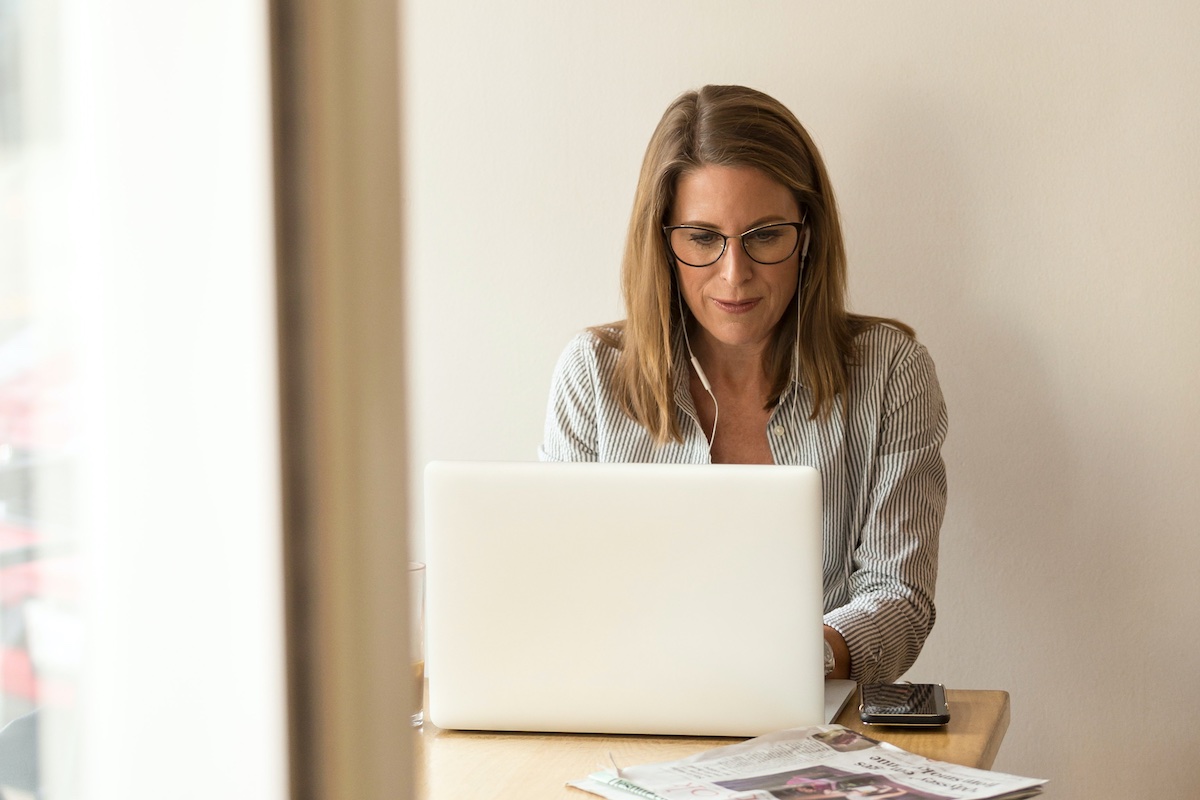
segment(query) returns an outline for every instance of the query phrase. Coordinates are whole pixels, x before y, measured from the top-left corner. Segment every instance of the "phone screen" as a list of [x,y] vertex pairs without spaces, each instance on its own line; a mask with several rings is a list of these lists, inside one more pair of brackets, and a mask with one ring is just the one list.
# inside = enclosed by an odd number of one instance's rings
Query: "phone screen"
[[939,688],[936,684],[901,684],[877,684],[864,687],[863,711],[870,714],[887,715],[909,714],[926,715],[942,714],[939,692],[934,691]]

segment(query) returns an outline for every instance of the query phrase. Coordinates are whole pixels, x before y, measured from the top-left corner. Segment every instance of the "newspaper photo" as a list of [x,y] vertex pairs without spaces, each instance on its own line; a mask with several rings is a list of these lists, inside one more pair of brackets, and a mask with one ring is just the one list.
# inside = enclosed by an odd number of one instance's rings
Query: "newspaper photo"
[[567,785],[613,800],[674,800],[704,798],[727,800],[951,800],[971,798],[1026,798],[1040,793],[1045,781],[931,760],[875,740],[836,724],[782,731],[732,745],[716,748],[676,761],[603,770]]

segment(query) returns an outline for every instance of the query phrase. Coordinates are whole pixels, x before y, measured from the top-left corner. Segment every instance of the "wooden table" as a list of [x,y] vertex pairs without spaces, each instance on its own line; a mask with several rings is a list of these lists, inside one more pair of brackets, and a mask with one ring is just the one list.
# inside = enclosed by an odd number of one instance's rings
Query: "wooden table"
[[[610,752],[622,767],[672,760],[741,740],[716,738],[466,732],[442,730],[427,723],[416,735],[417,797],[423,800],[474,800],[479,797],[499,800],[541,800],[551,798],[582,800],[595,796],[565,786],[566,781],[577,779],[608,765]],[[952,722],[944,729],[925,731],[865,726],[858,720],[858,698],[853,699],[836,722],[929,758],[982,768],[991,768],[1009,723],[1009,698],[1007,692],[983,690],[947,690]]]

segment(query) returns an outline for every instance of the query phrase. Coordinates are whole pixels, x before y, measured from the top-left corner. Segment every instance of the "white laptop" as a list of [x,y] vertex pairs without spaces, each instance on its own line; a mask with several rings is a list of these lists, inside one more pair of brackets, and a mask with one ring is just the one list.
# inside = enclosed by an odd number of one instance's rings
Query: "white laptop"
[[826,682],[823,677],[820,480],[813,468],[780,466],[433,462],[425,470],[427,569],[426,646],[430,722],[445,729],[748,736],[831,721],[855,688],[851,681]]

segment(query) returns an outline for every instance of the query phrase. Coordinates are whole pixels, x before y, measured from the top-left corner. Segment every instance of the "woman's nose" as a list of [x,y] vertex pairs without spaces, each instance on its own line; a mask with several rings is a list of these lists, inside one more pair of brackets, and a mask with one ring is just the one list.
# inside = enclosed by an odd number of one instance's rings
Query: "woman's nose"
[[720,273],[727,283],[735,286],[747,282],[753,275],[754,262],[747,254],[740,237],[730,237],[724,252],[718,262]]

